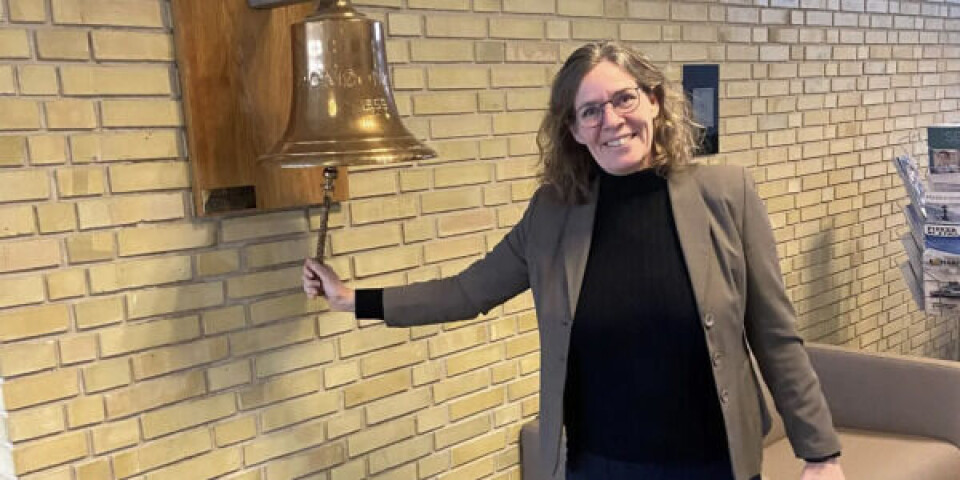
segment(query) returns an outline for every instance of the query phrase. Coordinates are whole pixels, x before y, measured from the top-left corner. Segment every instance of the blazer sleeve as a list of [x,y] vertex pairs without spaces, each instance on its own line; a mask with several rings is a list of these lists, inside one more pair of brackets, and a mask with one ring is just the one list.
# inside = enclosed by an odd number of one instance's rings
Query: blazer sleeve
[[783,419],[786,432],[797,458],[821,458],[836,454],[841,448],[824,395],[795,325],[796,315],[783,284],[774,238],[764,204],[758,196],[750,173],[744,170],[744,205],[742,215],[742,240],[746,266],[747,281],[745,323],[746,335],[764,379],[770,390],[778,411]]
[[385,288],[383,294],[383,308],[384,320],[388,325],[405,327],[469,319],[483,313],[519,294],[529,287],[527,252],[528,238],[532,230],[531,223],[542,191],[542,187],[533,196],[522,218],[488,254],[455,276],[398,287]]

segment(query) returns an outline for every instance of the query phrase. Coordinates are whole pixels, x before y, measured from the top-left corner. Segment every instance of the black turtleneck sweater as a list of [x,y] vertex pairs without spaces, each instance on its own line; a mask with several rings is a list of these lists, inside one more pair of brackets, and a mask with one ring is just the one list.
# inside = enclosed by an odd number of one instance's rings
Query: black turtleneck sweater
[[572,462],[581,451],[629,462],[685,465],[728,461],[725,429],[693,291],[675,227],[666,180],[650,169],[626,176],[601,175],[598,203],[589,255],[572,329],[565,396],[565,419]]

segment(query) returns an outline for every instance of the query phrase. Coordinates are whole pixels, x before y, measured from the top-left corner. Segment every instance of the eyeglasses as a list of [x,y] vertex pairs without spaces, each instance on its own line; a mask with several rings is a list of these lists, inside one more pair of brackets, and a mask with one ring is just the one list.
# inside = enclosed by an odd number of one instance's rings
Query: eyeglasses
[[592,128],[598,126],[602,123],[605,111],[606,104],[610,104],[617,115],[624,115],[633,112],[639,106],[640,102],[639,91],[648,92],[647,87],[639,86],[620,90],[612,94],[609,100],[602,102],[588,102],[577,108],[575,112],[575,120],[578,126],[588,128]]

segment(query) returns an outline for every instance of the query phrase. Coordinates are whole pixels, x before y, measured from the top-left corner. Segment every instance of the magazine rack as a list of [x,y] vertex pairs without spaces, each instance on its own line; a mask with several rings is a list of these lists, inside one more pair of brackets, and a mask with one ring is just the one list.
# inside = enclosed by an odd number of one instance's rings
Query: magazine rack
[[910,201],[903,209],[910,230],[901,239],[909,261],[900,267],[905,280],[919,307],[930,314],[960,316],[960,123],[928,126],[929,161],[926,179],[922,178],[917,162],[908,156],[899,156],[894,159],[896,169],[908,193]]

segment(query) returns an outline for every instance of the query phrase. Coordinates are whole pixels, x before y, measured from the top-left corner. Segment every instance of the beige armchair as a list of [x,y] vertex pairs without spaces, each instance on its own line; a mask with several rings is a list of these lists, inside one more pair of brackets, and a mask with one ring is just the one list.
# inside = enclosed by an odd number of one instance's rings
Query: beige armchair
[[[821,344],[807,344],[809,355],[820,380],[843,445],[843,454],[840,460],[848,480],[960,480],[960,362],[955,362],[894,355],[859,352]],[[763,474],[764,480],[793,480],[799,478],[803,463],[795,458],[779,417],[774,415],[773,428],[765,440]],[[534,420],[523,427],[520,438],[523,480],[563,480],[563,470],[555,477],[541,464],[538,449],[538,424]]]

